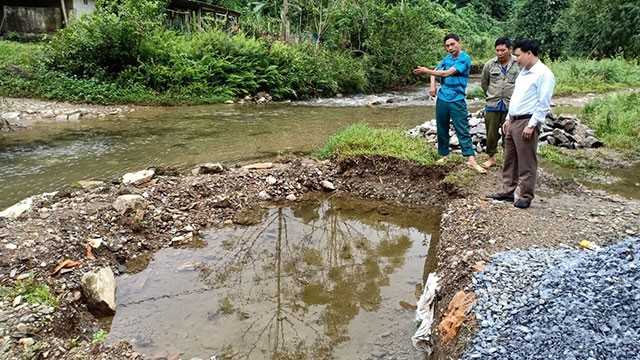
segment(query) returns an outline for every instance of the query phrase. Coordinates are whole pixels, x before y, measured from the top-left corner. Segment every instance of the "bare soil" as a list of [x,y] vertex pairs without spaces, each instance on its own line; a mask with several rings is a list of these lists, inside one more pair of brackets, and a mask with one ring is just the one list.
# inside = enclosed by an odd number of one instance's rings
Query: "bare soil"
[[[58,307],[51,309],[7,296],[0,297],[0,359],[142,359],[126,342],[111,346],[92,342],[92,337],[100,328],[100,323],[88,310],[80,284],[82,273],[109,266],[116,275],[139,271],[159,248],[188,245],[192,238],[179,236],[191,230],[196,233],[207,228],[252,223],[252,208],[273,204],[300,201],[326,191],[320,183],[327,180],[334,184],[336,193],[347,193],[378,200],[443,208],[438,249],[438,271],[442,288],[437,308],[436,320],[441,319],[455,291],[468,289],[474,265],[486,262],[492,254],[510,249],[531,247],[556,248],[563,246],[577,248],[580,241],[589,240],[603,246],[640,233],[640,202],[600,191],[591,191],[575,181],[558,179],[543,170],[539,171],[537,196],[529,210],[516,209],[512,204],[485,199],[485,195],[499,190],[500,170],[494,167],[486,176],[473,173],[462,165],[421,166],[394,159],[372,157],[337,163],[295,158],[283,159],[270,168],[251,170],[236,166],[214,174],[179,174],[171,169],[156,168],[156,174],[151,181],[139,185],[105,184],[89,189],[63,189],[51,197],[38,197],[31,209],[16,219],[0,219],[0,284],[5,290],[30,273],[36,282],[47,284],[54,296],[60,296]],[[140,194],[148,201],[142,221],[134,221],[128,214],[122,215],[112,207],[116,198],[124,194]],[[468,326],[450,343],[440,343],[436,330],[437,349],[433,359],[458,359],[468,338],[473,336],[473,326]],[[471,185],[455,185],[443,180],[453,171],[471,179]],[[92,251],[95,259],[87,258],[87,241],[102,237],[104,245]],[[53,270],[66,259],[78,261],[79,265],[53,275]],[[608,151],[605,166],[615,163],[619,156]],[[266,192],[273,200],[263,201],[260,192]],[[600,155],[583,152],[581,156],[592,157]],[[285,200],[292,193],[297,200]]]

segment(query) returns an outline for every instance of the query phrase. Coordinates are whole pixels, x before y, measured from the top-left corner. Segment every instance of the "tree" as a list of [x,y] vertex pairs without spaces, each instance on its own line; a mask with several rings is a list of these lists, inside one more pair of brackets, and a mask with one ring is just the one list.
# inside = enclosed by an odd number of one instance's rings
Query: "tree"
[[598,58],[622,55],[627,58],[634,58],[640,55],[640,3],[636,1],[620,0],[611,0],[607,1],[597,0],[574,0],[564,18],[568,25],[569,43],[568,47],[572,54]]
[[509,29],[513,29],[511,35],[512,39],[532,38],[538,40],[541,45],[541,55],[552,59],[556,59],[562,54],[562,50],[567,39],[567,34],[558,33],[557,23],[570,4],[570,0],[516,0],[511,17]]

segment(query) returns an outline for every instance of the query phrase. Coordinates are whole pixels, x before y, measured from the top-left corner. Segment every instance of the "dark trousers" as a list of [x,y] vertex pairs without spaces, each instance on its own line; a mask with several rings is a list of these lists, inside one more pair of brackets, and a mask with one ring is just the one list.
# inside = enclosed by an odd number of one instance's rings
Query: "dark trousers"
[[510,121],[510,125],[505,137],[505,148],[503,168],[503,193],[508,194],[513,194],[519,184],[520,190],[519,198],[530,202],[534,197],[534,191],[537,173],[537,154],[536,156],[539,132],[538,126],[534,130],[531,139],[527,140],[523,139],[522,132],[528,123],[528,119],[520,120]]
[[468,113],[466,102],[464,99],[459,101],[448,102],[437,99],[435,112],[436,118],[438,151],[440,156],[448,156],[450,151],[449,146],[450,137],[449,132],[450,123],[453,123],[459,142],[461,150],[463,156],[472,156],[475,154],[469,129],[468,121],[467,117]]
[[[487,135],[487,149],[486,151],[488,155],[493,156],[498,153],[497,152],[498,141],[500,138],[499,130],[504,122],[507,112],[501,111],[485,111],[485,118],[484,118]],[[504,147],[504,135],[501,141]]]

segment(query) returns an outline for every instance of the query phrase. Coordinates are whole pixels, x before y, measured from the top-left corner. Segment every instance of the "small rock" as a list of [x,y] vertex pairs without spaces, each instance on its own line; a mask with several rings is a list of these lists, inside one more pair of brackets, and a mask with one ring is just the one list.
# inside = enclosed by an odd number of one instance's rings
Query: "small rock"
[[28,347],[34,344],[35,342],[32,338],[28,337],[29,338],[21,338],[18,342],[26,347]]
[[83,188],[84,189],[89,189],[99,187],[104,185],[106,184],[102,181],[80,180],[82,181],[78,181],[79,186]]
[[148,169],[132,173],[128,173],[123,176],[122,181],[125,184],[133,184],[138,185],[150,181],[155,174],[155,169]]
[[52,109],[51,111],[50,109],[45,111],[40,115],[41,117],[42,118],[46,118],[44,119],[53,118],[55,117],[55,114]]
[[274,177],[270,175],[266,178],[266,182],[270,185],[274,185],[277,181],[278,180]]
[[264,201],[267,200],[271,200],[272,198],[265,190],[259,192],[258,197],[259,199]]
[[333,183],[327,180],[324,180],[320,182],[320,186],[321,185],[323,189],[331,191],[335,190],[335,187]]

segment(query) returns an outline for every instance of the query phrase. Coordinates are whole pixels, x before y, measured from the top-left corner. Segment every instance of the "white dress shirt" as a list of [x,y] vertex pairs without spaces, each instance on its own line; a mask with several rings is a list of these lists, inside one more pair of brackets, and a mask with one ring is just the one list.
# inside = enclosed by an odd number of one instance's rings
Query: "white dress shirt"
[[539,61],[528,70],[523,68],[517,77],[509,108],[509,115],[522,115],[531,114],[532,116],[528,123],[528,127],[534,127],[545,122],[545,117],[550,110],[551,98],[555,85],[555,76],[547,66]]

